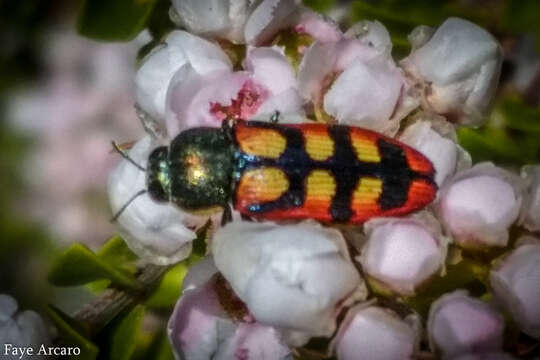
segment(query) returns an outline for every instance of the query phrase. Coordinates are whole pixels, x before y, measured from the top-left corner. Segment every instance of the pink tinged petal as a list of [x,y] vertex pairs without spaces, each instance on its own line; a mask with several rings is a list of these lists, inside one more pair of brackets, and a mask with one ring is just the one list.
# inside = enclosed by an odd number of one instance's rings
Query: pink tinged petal
[[189,63],[200,75],[217,70],[231,70],[232,66],[226,54],[215,44],[183,31],[172,31],[166,39],[164,46],[158,48],[148,55],[137,72],[135,80],[136,100],[140,107],[151,116],[157,119],[163,119],[165,112],[165,103],[167,90],[173,76],[184,64]]
[[230,73],[226,72],[216,72],[202,76],[198,74],[189,66],[185,66],[179,73],[179,79],[174,78],[168,92],[167,123],[168,132],[171,137],[188,128],[204,126],[219,127],[226,116],[242,119],[247,119],[254,115],[260,106],[269,96],[269,91],[264,87],[254,82],[247,73],[243,72]]
[[[191,243],[196,237],[195,230],[203,226],[207,221],[209,217],[196,216],[186,212],[169,203],[158,203],[151,199],[147,192],[134,200],[125,210],[117,220],[123,237],[130,249],[146,261],[160,265],[174,263],[186,258],[191,253]],[[122,159],[115,169],[110,173],[108,183],[108,191],[109,199],[113,213],[119,210],[136,192],[146,188],[146,174],[127,161]],[[157,145],[147,136],[136,143],[129,152],[130,157],[141,166],[146,167],[148,155]]]
[[405,69],[427,85],[426,97],[428,104],[435,112],[451,115],[458,122],[467,125],[480,125],[488,111],[497,86],[502,60],[502,52],[498,43],[488,32],[474,24],[458,18],[450,18],[440,26],[430,40],[412,52],[403,62]]
[[215,360],[227,360],[231,359],[240,360],[269,360],[292,359],[292,355],[290,349],[281,342],[279,334],[275,329],[254,323],[240,323],[237,328],[233,336],[228,339],[223,346],[223,350],[218,353]]
[[526,228],[531,231],[540,231],[540,164],[535,166],[525,166],[522,170],[521,174],[528,184],[527,195],[524,202],[520,222]]
[[252,314],[261,323],[286,329],[305,332],[312,335],[328,336],[335,327],[335,317],[339,309],[339,304],[354,293],[361,283],[361,279],[349,259],[344,240],[338,231],[309,223],[279,226],[271,223],[256,223],[237,222],[229,224],[216,232],[212,245],[212,249],[217,267],[229,282],[237,295],[244,301]]
[[433,129],[428,121],[420,121],[404,129],[404,133],[400,135],[399,139],[424,154],[433,164],[436,171],[435,180],[437,185],[441,186],[447,178],[453,175],[456,171],[458,166],[459,152],[457,144],[453,141],[445,137],[441,136],[438,132]]
[[540,246],[537,242],[536,244],[524,244],[516,249],[500,264],[493,269],[490,274],[490,283],[496,300],[501,303],[510,314],[521,330],[530,336],[540,339],[540,287],[537,285],[540,284]]
[[416,339],[416,334],[415,330],[393,312],[379,307],[358,305],[350,310],[340,328],[334,342],[336,348],[337,356],[341,360],[369,359],[371,360],[396,360],[407,359],[411,357],[415,349]]
[[227,317],[220,304],[216,294],[211,287],[211,283],[207,283],[203,287],[185,291],[176,305],[175,309],[169,320],[168,329],[169,338],[175,353],[179,357],[187,360],[196,359],[209,359],[215,354],[220,343],[233,335],[236,327],[233,321]]
[[339,123],[367,128],[390,135],[396,134],[400,121],[388,121],[395,109],[404,83],[401,75],[397,69],[390,67],[388,63],[381,61],[364,62],[357,59],[337,78],[324,98],[324,108],[327,113],[335,117]]
[[471,169],[459,173],[441,189],[439,196],[439,212],[443,222],[458,243],[465,247],[506,246],[508,239],[508,227],[517,220],[521,203],[522,184],[516,176],[487,163],[478,164]]
[[296,20],[296,14],[298,6],[295,0],[263,0],[253,11],[247,21],[244,30],[245,41],[249,44],[256,45],[260,45],[270,41],[272,37],[280,30],[292,25]]
[[[264,121],[269,121],[276,111],[279,111],[280,115],[279,119],[280,123],[296,123],[308,121],[303,110],[303,100],[297,90],[293,88],[289,88],[289,89],[278,94],[270,97],[259,107],[257,111],[252,117],[252,119]],[[294,117],[300,120],[291,119]]]
[[270,360],[289,359],[290,351],[281,341],[279,335],[274,329],[254,323],[236,323],[226,315],[213,288],[213,282],[209,281],[201,286],[184,291],[182,296],[178,302],[168,324],[168,334],[176,356],[186,360],[210,359],[209,358],[224,360],[232,359],[245,360]]
[[495,351],[502,347],[504,326],[504,320],[501,314],[497,312],[484,302],[470,297],[463,291],[457,291],[444,295],[431,305],[427,326],[428,334],[432,347],[439,352],[446,358],[450,358],[463,354],[479,352]]
[[328,18],[325,18],[318,13],[306,8],[302,8],[299,20],[293,29],[300,34],[305,34],[322,43],[333,42],[337,41],[343,38],[343,34],[339,28],[338,24]]
[[377,219],[367,223],[365,227],[368,239],[362,250],[360,261],[365,272],[372,277],[381,282],[397,293],[407,295],[413,295],[417,287],[442,268],[446,252],[446,242],[440,233],[440,229],[431,229],[428,224],[416,219],[398,218],[389,218],[387,219]]
[[259,48],[249,48],[244,63],[244,68],[250,72],[254,81],[264,86],[273,94],[277,94],[292,88],[297,87],[295,70],[284,55],[282,51],[277,47],[261,47]]

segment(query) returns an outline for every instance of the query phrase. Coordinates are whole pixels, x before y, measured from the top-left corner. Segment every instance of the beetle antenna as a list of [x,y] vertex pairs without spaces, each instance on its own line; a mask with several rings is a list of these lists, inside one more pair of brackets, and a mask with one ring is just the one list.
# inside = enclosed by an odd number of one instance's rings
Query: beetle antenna
[[115,141],[112,141],[112,145],[115,151],[116,151],[125,159],[142,171],[146,171],[146,169],[140,165],[135,162],[127,153],[127,152],[120,147]]
[[147,191],[146,189],[142,189],[135,194],[120,208],[110,220],[110,222],[116,222],[116,221],[128,206],[138,197],[146,193]]

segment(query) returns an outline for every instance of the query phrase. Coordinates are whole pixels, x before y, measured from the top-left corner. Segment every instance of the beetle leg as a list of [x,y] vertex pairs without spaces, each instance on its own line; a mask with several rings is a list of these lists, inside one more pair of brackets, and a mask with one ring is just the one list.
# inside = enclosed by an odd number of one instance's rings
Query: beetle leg
[[275,110],[275,112],[271,115],[270,120],[271,123],[275,123],[275,124],[279,122],[281,114],[279,110]]
[[226,204],[223,209],[223,212],[221,222],[221,226],[225,226],[227,223],[232,222],[233,218],[232,217],[232,212],[231,208],[229,204]]

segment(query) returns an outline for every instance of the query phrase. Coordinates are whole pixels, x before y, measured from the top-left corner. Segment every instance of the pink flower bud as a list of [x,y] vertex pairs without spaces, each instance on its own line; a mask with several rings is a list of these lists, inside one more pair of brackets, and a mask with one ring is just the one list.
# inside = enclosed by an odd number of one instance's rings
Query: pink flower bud
[[501,314],[482,301],[471,297],[464,291],[456,291],[444,295],[432,304],[430,309],[427,326],[428,334],[432,348],[437,351],[445,358],[452,358],[462,354],[475,353],[481,353],[489,351],[497,351],[502,345],[503,340],[504,320]]
[[454,127],[444,121],[435,118],[430,121],[422,119],[407,127],[399,137],[400,140],[421,152],[432,162],[436,170],[435,181],[440,186],[457,171],[469,168],[471,164],[471,159],[468,153],[455,142],[457,141]]
[[354,292],[363,284],[357,271],[350,260],[345,242],[338,230],[323,227],[314,223],[302,223],[295,225],[277,225],[270,223],[233,222],[220,229],[216,232],[212,242],[212,250],[217,267],[228,281],[237,295],[246,305],[256,320],[263,324],[320,336],[329,336],[335,328],[335,318],[346,299],[358,295]]
[[465,247],[474,248],[490,246],[506,246],[508,239],[508,229],[517,219],[521,206],[523,185],[521,180],[516,176],[489,163],[480,163],[470,169],[459,173],[449,181],[439,192],[438,210],[442,221],[454,238],[455,242]]
[[473,23],[457,18],[448,18],[436,31],[430,39],[426,41],[429,34],[424,27],[412,35],[414,47],[410,55],[402,61],[403,67],[424,87],[425,106],[438,113],[447,115],[458,123],[466,125],[481,125],[489,109],[497,86],[502,60],[502,51],[497,41],[486,31]]
[[540,339],[540,241],[535,243],[527,243],[520,246],[515,250],[499,264],[493,268],[490,274],[490,281],[494,296],[510,314],[521,330],[530,336]]
[[525,166],[522,170],[522,176],[528,184],[528,189],[523,206],[522,216],[520,222],[526,228],[531,231],[540,231],[540,164],[535,166]]
[[367,237],[367,241],[363,248],[359,259],[365,272],[371,277],[399,294],[408,295],[413,295],[416,288],[442,268],[446,254],[446,248],[447,240],[442,236],[440,227],[435,219],[429,215],[423,213],[423,217],[419,216],[415,218],[383,218],[371,220],[365,224],[365,230]]
[[349,311],[340,328],[333,342],[333,346],[335,347],[338,359],[344,360],[368,359],[373,360],[398,360],[411,358],[415,350],[417,341],[417,335],[415,329],[390,310],[375,306],[358,305]]

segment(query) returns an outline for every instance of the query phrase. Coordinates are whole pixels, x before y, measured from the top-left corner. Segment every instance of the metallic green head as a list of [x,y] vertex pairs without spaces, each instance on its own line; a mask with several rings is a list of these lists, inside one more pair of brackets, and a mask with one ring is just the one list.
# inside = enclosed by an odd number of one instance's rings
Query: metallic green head
[[215,206],[222,206],[227,204],[231,190],[231,181],[233,170],[233,160],[234,152],[232,144],[222,130],[218,128],[193,128],[180,133],[171,143],[169,147],[158,147],[150,154],[147,169],[147,188],[150,195],[156,201],[169,201],[186,210],[201,210]]

